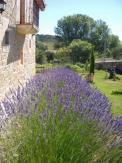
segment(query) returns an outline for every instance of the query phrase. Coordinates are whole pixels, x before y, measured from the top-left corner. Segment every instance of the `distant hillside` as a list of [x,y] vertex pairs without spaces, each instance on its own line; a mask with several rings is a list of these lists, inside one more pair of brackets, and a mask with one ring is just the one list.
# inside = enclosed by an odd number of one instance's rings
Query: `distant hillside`
[[55,41],[55,36],[53,35],[44,35],[40,34],[40,36],[38,33],[37,38],[37,40],[40,41],[44,42],[49,41]]
[[55,36],[53,35],[39,35],[39,33],[36,37],[36,40],[41,43],[47,46],[48,48],[48,50],[53,50],[54,49],[54,45],[56,41],[55,38]]

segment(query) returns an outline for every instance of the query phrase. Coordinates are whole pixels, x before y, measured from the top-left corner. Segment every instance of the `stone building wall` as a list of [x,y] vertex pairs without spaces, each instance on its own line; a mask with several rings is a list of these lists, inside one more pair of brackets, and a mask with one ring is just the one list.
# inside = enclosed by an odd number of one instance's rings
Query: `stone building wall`
[[[4,98],[5,93],[9,92],[10,87],[11,88],[16,88],[20,82],[24,84],[24,82],[28,79],[33,77],[35,73],[35,36],[34,36],[30,34],[25,36],[26,35],[21,35],[16,32],[16,21],[19,11],[18,13],[17,4],[17,0],[6,0],[7,4],[5,12],[4,11],[2,15],[0,15],[0,99]],[[9,40],[9,44],[5,44],[6,35],[6,31],[8,32]]]

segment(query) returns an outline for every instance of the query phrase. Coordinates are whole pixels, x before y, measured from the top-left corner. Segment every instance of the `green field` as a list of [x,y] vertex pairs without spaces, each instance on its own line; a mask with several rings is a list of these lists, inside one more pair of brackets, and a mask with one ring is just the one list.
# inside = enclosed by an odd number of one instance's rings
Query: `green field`
[[97,71],[95,75],[95,79],[94,80],[95,84],[100,91],[104,93],[105,93],[106,96],[110,98],[109,99],[112,105],[112,110],[115,116],[122,115],[122,94],[120,95],[116,95],[114,94],[113,96],[112,91],[121,91],[122,93],[122,75],[118,75],[120,79],[121,80],[114,81],[106,79],[105,80],[106,72],[102,71]]

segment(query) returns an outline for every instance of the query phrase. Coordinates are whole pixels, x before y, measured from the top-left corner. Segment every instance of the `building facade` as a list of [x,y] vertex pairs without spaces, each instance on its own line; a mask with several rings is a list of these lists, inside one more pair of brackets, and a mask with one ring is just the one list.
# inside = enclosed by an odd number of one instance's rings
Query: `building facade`
[[4,11],[0,13],[0,99],[4,98],[5,93],[9,92],[10,88],[16,88],[19,84],[20,83],[24,84],[23,83],[34,76],[35,72],[35,35],[38,31],[39,27],[39,9],[44,10],[45,6],[43,0],[9,0],[3,1],[4,0],[1,1],[6,3],[5,6],[6,6]]

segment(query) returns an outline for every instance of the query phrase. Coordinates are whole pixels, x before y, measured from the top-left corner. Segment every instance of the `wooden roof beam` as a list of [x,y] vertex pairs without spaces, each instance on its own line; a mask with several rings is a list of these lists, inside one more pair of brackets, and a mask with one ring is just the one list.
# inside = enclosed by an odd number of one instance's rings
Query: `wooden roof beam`
[[45,8],[45,5],[44,0],[35,0],[39,8],[40,8],[43,12]]

